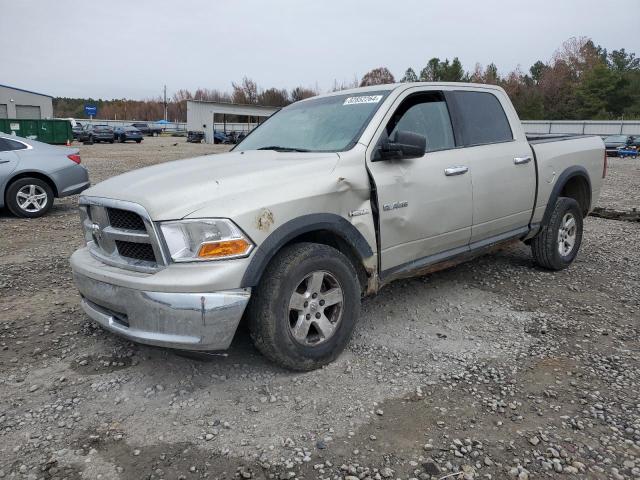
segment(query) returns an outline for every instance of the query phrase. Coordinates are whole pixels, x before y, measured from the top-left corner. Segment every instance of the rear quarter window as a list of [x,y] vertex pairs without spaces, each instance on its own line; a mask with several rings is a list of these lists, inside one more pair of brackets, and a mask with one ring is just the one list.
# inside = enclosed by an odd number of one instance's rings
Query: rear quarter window
[[26,149],[27,146],[20,142],[19,142],[5,138],[0,138],[0,151],[10,151]]
[[486,92],[456,91],[455,98],[462,122],[463,130],[463,140],[465,146],[470,146],[505,142],[513,140],[513,134],[508,119],[500,102],[496,96],[491,93]]

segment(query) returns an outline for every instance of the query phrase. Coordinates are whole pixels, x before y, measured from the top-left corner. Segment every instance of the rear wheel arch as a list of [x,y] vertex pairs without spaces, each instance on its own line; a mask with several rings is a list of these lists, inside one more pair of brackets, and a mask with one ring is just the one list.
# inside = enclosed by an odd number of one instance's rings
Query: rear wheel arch
[[304,242],[322,244],[335,248],[346,256],[352,263],[358,274],[361,285],[366,285],[367,273],[364,267],[363,260],[374,255],[372,248],[361,233],[349,222],[337,214],[322,213],[302,216],[285,223],[273,232],[256,250],[242,280],[242,287],[254,287],[258,285],[266,268],[274,257],[284,248],[292,244]]
[[591,184],[589,175],[586,169],[581,166],[572,166],[563,171],[558,178],[551,193],[542,221],[542,225],[546,226],[549,222],[558,198],[563,197],[571,198],[577,201],[584,218],[591,208],[592,194]]
[[34,171],[21,171],[14,176],[9,179],[6,183],[5,190],[3,196],[6,202],[6,195],[9,188],[11,184],[23,178],[37,178],[45,182],[49,185],[53,192],[55,197],[58,198],[59,194],[57,187],[55,183],[50,177],[43,173]]

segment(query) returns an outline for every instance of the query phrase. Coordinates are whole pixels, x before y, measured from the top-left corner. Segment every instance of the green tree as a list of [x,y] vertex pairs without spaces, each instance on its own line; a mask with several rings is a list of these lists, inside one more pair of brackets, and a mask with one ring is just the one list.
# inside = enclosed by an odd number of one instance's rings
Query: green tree
[[491,84],[498,84],[499,78],[497,67],[494,63],[490,63],[486,68],[484,75],[484,83]]
[[610,108],[612,99],[616,91],[619,79],[615,73],[608,69],[604,63],[600,63],[587,72],[585,74],[581,82],[576,89],[577,113],[580,118],[599,119],[606,119],[611,117],[612,113]]
[[441,64],[442,74],[442,80],[452,82],[459,82],[464,81],[465,73],[463,66],[458,57],[454,57],[450,65],[448,62],[448,58],[445,62],[445,64]]
[[412,68],[408,68],[405,73],[403,77],[403,78],[399,81],[403,83],[416,82],[418,81],[418,78],[415,72]]
[[439,81],[441,72],[440,71],[440,59],[435,57],[430,59],[425,67],[421,70],[420,75],[420,81]]
[[538,83],[547,67],[546,64],[539,60],[538,59],[531,67],[529,71],[530,71],[531,77],[536,84]]
[[626,72],[640,69],[640,58],[636,58],[635,53],[627,53],[623,47],[619,50],[614,50],[609,54],[607,59],[611,69],[621,72]]

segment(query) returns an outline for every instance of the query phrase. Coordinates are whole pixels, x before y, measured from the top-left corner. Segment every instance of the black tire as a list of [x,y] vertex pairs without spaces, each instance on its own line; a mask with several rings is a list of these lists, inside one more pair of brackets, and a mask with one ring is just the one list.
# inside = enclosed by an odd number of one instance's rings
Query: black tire
[[[579,205],[576,200],[565,197],[559,197],[556,201],[555,206],[547,225],[543,226],[542,231],[531,241],[531,247],[534,260],[540,266],[547,269],[558,271],[566,268],[573,262],[577,255],[581,244],[583,233],[583,215]],[[572,216],[575,221],[575,239],[571,248],[564,255],[560,251],[560,231],[563,226],[564,218],[568,215]]]
[[112,139],[108,141],[110,142],[108,143],[113,144],[114,143],[114,139]]
[[[38,178],[28,177],[24,177],[13,182],[7,187],[5,202],[9,210],[15,215],[19,217],[30,218],[35,218],[40,217],[49,212],[53,205],[54,197],[54,192],[48,183]],[[24,186],[34,185],[43,190],[46,195],[46,203],[39,211],[32,211],[23,209],[18,202],[18,193]]]
[[137,142],[135,143],[139,144],[143,141],[140,139],[139,139],[135,141]]
[[[319,368],[333,361],[343,350],[349,342],[360,311],[361,290],[356,270],[348,258],[336,249],[325,245],[310,243],[300,243],[286,247],[274,257],[265,271],[258,287],[254,289],[247,311],[250,334],[257,349],[266,357],[278,365],[292,370],[307,371]],[[289,303],[294,293],[304,279],[314,272],[319,272],[336,281],[342,292],[342,302],[335,306],[340,312],[335,329],[329,337],[316,345],[305,345],[294,338],[292,331],[292,318]],[[317,307],[323,314],[333,307]],[[326,315],[335,315],[335,311]]]

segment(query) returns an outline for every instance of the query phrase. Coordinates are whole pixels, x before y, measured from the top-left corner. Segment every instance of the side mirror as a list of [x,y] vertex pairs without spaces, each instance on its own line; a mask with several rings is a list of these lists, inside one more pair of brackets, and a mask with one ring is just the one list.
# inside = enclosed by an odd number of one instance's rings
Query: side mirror
[[403,159],[418,158],[424,156],[426,149],[426,137],[422,135],[412,132],[399,130],[395,133],[394,138],[380,144],[375,160]]

